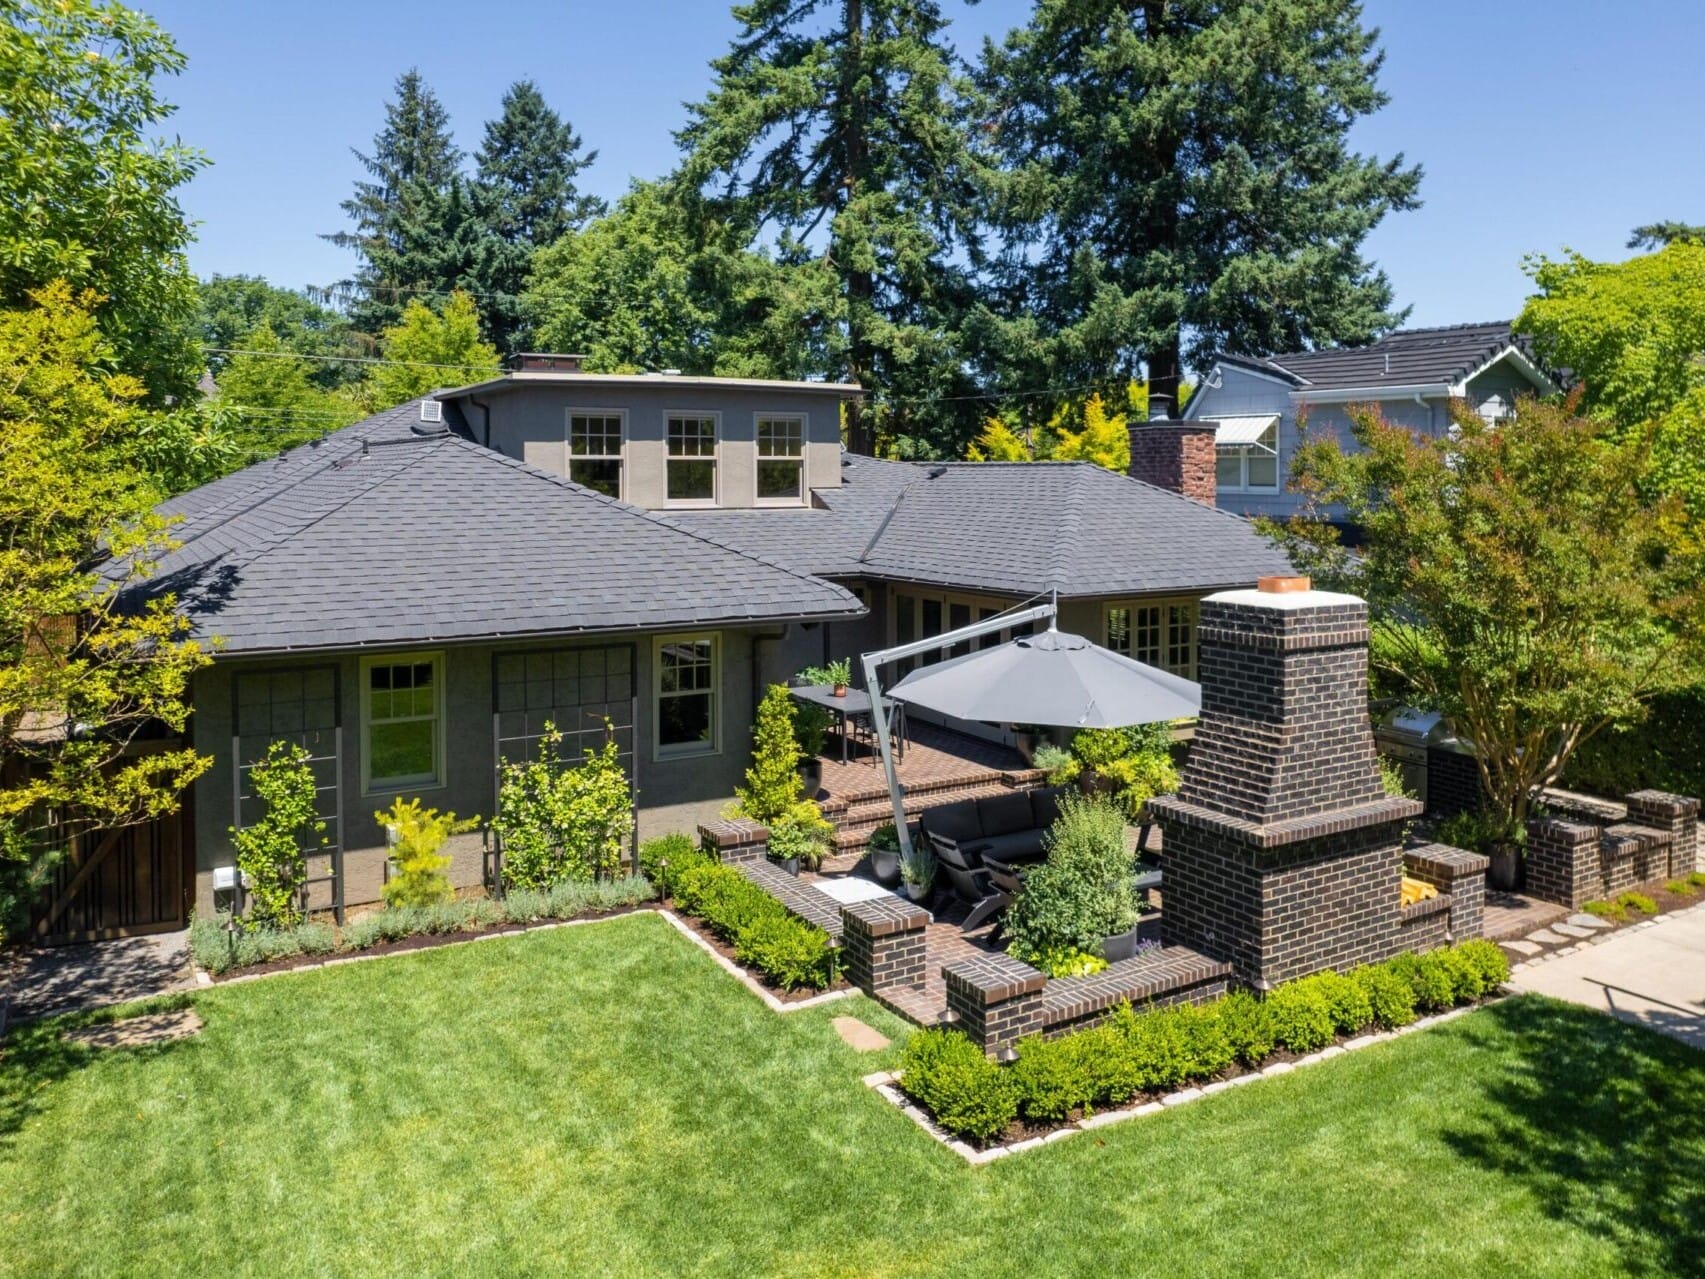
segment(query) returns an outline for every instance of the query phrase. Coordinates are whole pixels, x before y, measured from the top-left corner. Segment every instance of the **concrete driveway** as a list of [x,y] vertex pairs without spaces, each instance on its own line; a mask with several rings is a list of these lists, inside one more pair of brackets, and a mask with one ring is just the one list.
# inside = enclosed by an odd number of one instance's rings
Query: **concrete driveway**
[[1694,908],[1665,916],[1569,954],[1528,967],[1513,975],[1510,984],[1514,990],[1543,994],[1593,1008],[1670,1035],[1700,1049],[1705,1049],[1705,908]]

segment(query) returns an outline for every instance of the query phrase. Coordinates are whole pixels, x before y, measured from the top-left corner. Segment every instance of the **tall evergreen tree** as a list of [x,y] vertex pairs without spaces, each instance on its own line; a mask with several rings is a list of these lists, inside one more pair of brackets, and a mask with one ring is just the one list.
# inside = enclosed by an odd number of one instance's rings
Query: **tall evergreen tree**
[[[891,405],[961,392],[966,385],[953,334],[968,288],[952,252],[969,200],[967,157],[951,53],[942,38],[944,21],[935,0],[753,0],[734,9],[742,28],[730,52],[713,64],[717,82],[677,137],[685,153],[684,186],[730,220],[748,224],[755,243],[776,236],[781,257],[801,261],[820,254],[840,284],[841,334],[826,371],[847,376],[891,397]],[[891,431],[925,436],[921,448],[953,448],[952,426],[902,413],[884,425]],[[852,448],[869,451],[876,437],[870,413],[849,405],[848,434]]]
[[548,104],[532,80],[513,83],[503,98],[501,116],[487,123],[477,159],[476,189],[481,217],[497,242],[490,255],[490,272],[479,284],[491,339],[500,349],[511,353],[528,339],[520,302],[534,253],[605,212],[605,202],[578,189],[576,179],[597,157],[597,151],[583,151],[583,140]]
[[1631,249],[1660,249],[1677,242],[1705,243],[1705,225],[1688,224],[1677,220],[1665,220],[1634,227],[1626,246]]
[[385,105],[385,124],[375,138],[372,154],[353,152],[371,177],[356,183],[354,194],[340,205],[355,228],[324,237],[359,254],[361,261],[351,285],[357,294],[350,308],[351,321],[357,330],[375,336],[398,320],[411,290],[448,291],[458,282],[421,275],[421,244],[440,233],[433,219],[466,206],[466,193],[449,200],[462,157],[451,136],[447,111],[416,69],[410,69],[396,80],[395,100]]
[[1366,342],[1398,321],[1388,279],[1360,254],[1366,234],[1390,211],[1415,207],[1420,169],[1351,152],[1347,138],[1354,123],[1387,102],[1376,83],[1382,56],[1355,0],[1040,0],[1029,24],[986,51],[979,77],[993,147],[1003,162],[994,218],[1004,238],[992,272],[994,303],[970,327],[1008,385],[1122,385],[1144,363],[1153,392],[1176,396],[1181,370],[1217,351],[1261,353],[1320,344]]

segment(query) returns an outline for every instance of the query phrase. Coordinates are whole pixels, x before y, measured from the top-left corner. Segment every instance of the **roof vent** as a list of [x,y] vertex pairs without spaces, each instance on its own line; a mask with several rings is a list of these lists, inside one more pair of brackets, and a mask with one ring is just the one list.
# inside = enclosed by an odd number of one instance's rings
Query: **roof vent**
[[424,399],[420,402],[419,419],[423,423],[439,423],[443,421],[442,402],[435,399]]

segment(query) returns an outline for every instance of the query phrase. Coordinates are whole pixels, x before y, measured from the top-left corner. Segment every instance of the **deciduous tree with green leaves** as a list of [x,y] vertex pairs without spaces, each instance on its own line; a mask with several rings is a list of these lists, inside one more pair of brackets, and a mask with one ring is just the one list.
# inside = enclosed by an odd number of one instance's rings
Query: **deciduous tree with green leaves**
[[161,453],[181,454],[183,419],[144,409],[145,387],[130,374],[110,372],[115,354],[98,327],[95,298],[56,284],[38,292],[27,309],[0,311],[0,931],[34,893],[67,839],[175,811],[182,789],[211,762],[188,747],[132,753],[138,735],[157,724],[179,733],[187,724],[189,679],[210,659],[163,593],[141,610],[125,611],[117,599],[120,588],[149,576],[154,562],[172,545],[168,524],[149,510],[164,495],[146,463]]
[[[1650,697],[1697,679],[1701,664],[1705,601],[1698,554],[1676,546],[1668,531],[1676,499],[1651,497],[1645,444],[1563,404],[1521,400],[1514,419],[1490,426],[1461,403],[1454,408],[1454,434],[1422,438],[1365,408],[1351,411],[1356,449],[1346,451],[1335,438],[1306,433],[1293,467],[1293,481],[1310,502],[1305,514],[1281,533],[1293,560],[1321,582],[1366,596],[1376,637],[1372,652],[1399,689],[1449,717],[1458,732],[1476,744],[1483,795],[1515,828],[1524,820],[1535,790],[1555,782],[1578,745],[1611,725],[1639,720]],[[1323,516],[1334,505],[1365,532],[1356,554],[1347,553]]]
[[1261,354],[1321,344],[1365,342],[1400,321],[1388,280],[1360,252],[1365,238],[1388,212],[1415,207],[1420,169],[1358,153],[1349,145],[1355,123],[1384,106],[1376,31],[1365,26],[1356,0],[1039,0],[1027,25],[986,49],[978,77],[988,144],[1001,163],[990,219],[998,233],[986,305],[966,323],[979,359],[997,383],[1015,389],[1093,385],[1112,391],[1145,365],[1152,389],[1177,399],[1182,370],[1223,351]]
[[[217,381],[233,358],[226,352],[248,346],[247,337],[258,330],[268,330],[277,340],[280,349],[313,357],[346,357],[361,354],[353,346],[348,318],[312,299],[304,293],[275,286],[256,275],[215,275],[198,283],[200,339],[207,350],[206,367]],[[333,390],[360,380],[360,366],[335,358],[301,360],[308,381],[324,390]]]
[[97,295],[96,314],[117,367],[140,379],[152,401],[188,394],[202,370],[195,337],[195,284],[183,254],[192,235],[175,194],[207,161],[198,151],[154,134],[174,109],[159,96],[156,80],[180,73],[186,61],[169,36],[147,14],[104,0],[0,0],[0,171],[5,173],[5,194],[0,200],[0,307],[26,307],[33,292],[59,279]]
[[383,331],[381,346],[384,363],[374,366],[366,388],[370,406],[375,409],[390,407],[437,388],[468,384],[496,374],[501,366],[496,349],[481,337],[478,312],[470,295],[456,291],[437,310],[418,299],[409,299],[397,324]]

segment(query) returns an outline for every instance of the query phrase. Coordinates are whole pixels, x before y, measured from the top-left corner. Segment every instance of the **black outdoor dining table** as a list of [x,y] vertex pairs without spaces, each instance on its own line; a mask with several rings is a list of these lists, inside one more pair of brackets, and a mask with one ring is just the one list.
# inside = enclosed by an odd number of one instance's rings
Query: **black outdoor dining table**
[[[849,687],[842,696],[836,696],[830,685],[804,685],[790,688],[790,693],[795,699],[827,709],[837,717],[837,726],[841,742],[841,763],[848,762],[849,734],[847,724],[849,716],[871,714],[871,702],[867,691]],[[903,759],[905,742],[903,705],[891,701],[888,705],[898,742],[899,755]]]

